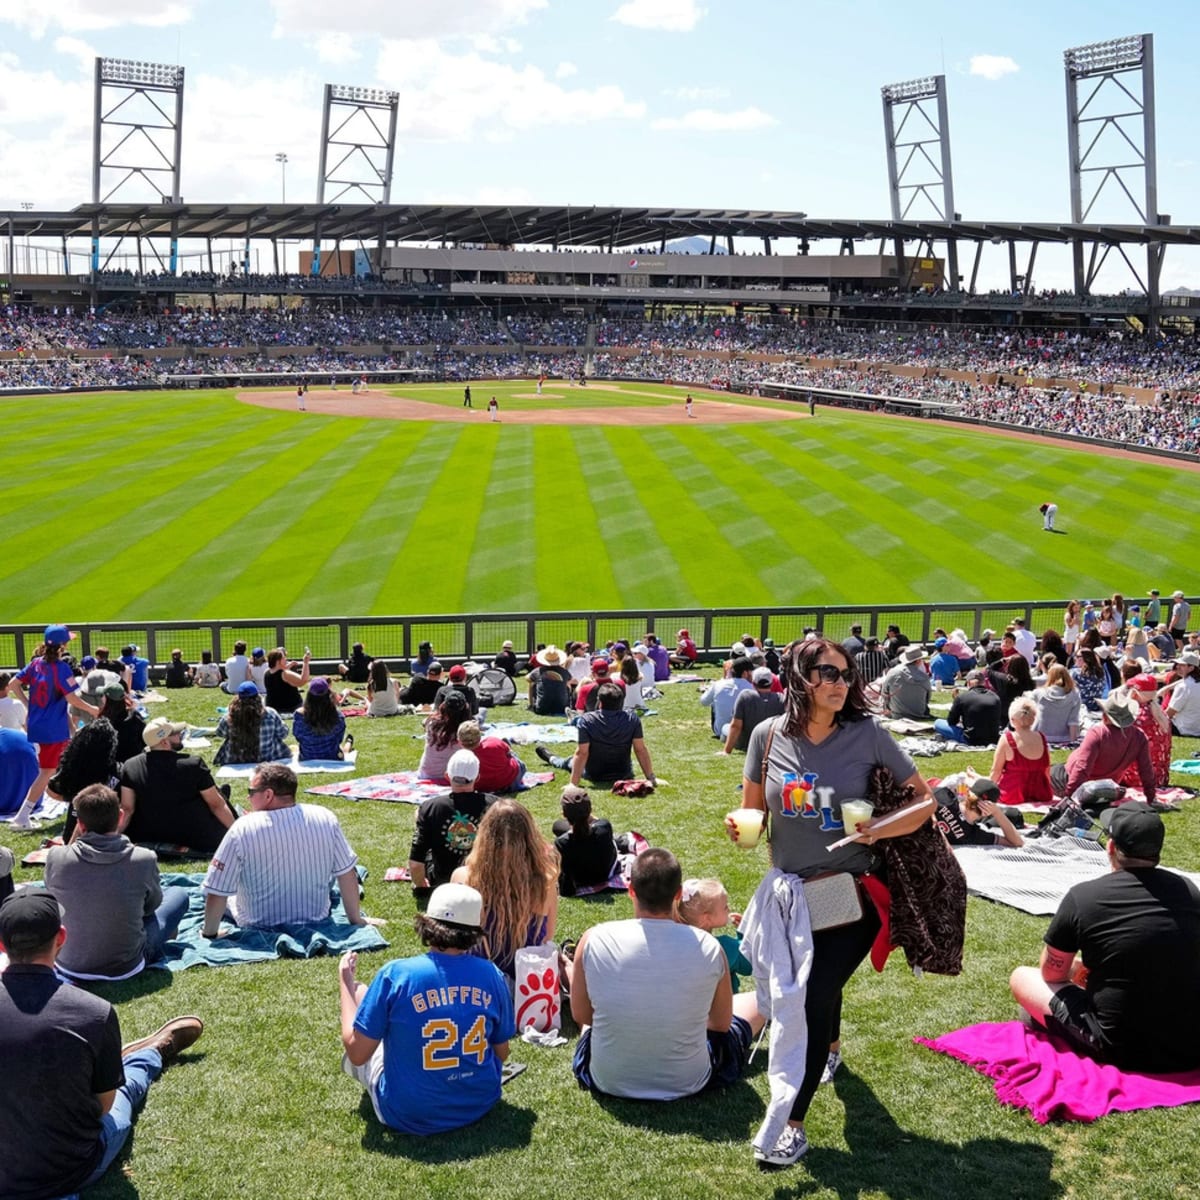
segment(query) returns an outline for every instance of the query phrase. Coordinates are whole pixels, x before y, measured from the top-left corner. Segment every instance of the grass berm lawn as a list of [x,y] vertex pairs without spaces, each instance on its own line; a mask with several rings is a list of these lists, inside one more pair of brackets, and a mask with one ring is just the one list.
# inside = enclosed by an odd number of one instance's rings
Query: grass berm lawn
[[[995,1102],[991,1082],[962,1065],[913,1045],[910,1039],[1016,1015],[1006,984],[1013,965],[1036,962],[1047,921],[973,898],[969,903],[965,970],[959,978],[914,977],[897,951],[880,975],[864,964],[848,986],[844,1019],[844,1066],[835,1086],[821,1088],[807,1122],[812,1148],[800,1167],[765,1175],[752,1162],[749,1140],[762,1117],[767,1093],[765,1052],[758,1055],[746,1080],[728,1091],[667,1105],[598,1100],[576,1088],[569,1067],[577,1030],[567,1021],[568,1046],[549,1051],[514,1043],[513,1058],[529,1068],[505,1089],[501,1106],[475,1127],[423,1140],[391,1133],[377,1124],[359,1086],[339,1072],[336,960],[289,961],[178,973],[150,972],[131,982],[97,989],[117,1005],[126,1040],[146,1033],[171,1016],[196,1012],[208,1023],[202,1041],[154,1087],[126,1157],[90,1195],[99,1200],[205,1200],[376,1196],[620,1200],[628,1196],[677,1197],[951,1198],[1189,1197],[1200,1175],[1200,1107],[1114,1115],[1092,1125],[1039,1125]],[[644,725],[657,772],[667,782],[650,799],[624,799],[596,791],[596,812],[678,853],[687,876],[719,876],[736,911],[744,906],[766,867],[766,850],[739,851],[723,835],[722,816],[738,805],[742,758],[718,758],[694,684],[669,687]],[[407,805],[322,799],[336,813],[368,872],[364,912],[385,918],[390,950],[361,956],[359,975],[366,981],[388,958],[417,952],[410,886],[382,882],[386,867],[405,863],[415,811]],[[351,721],[362,774],[415,767],[420,754],[419,717]],[[592,923],[631,915],[627,896],[561,901],[558,938],[577,937]],[[1195,868],[1200,859],[1199,801],[1167,816],[1166,863]],[[151,712],[211,725],[220,696],[186,690]],[[565,774],[522,797],[548,834]],[[991,763],[988,754],[960,754],[917,762],[926,775]],[[1194,1020],[1163,996],[1163,1019]],[[33,836],[8,835],[18,852],[37,843]],[[1176,741],[1176,757],[1195,753],[1196,743]],[[245,784],[235,784],[234,801],[244,804]],[[520,720],[521,706],[496,714]]]
[[[697,419],[682,419],[681,391],[644,383],[530,397],[532,382],[475,383],[477,406],[495,391],[504,410],[627,406],[632,414],[669,406],[681,419],[668,425],[491,424],[482,410],[472,423],[372,419],[256,408],[227,391],[124,393],[5,399],[0,404],[10,465],[0,484],[6,531],[0,565],[0,623],[130,621],[753,606],[976,602],[1144,594],[1148,588],[1197,590],[1177,548],[1200,513],[1200,475],[1188,468],[1100,455],[1085,447],[1014,440],[988,430],[818,407],[816,419],[714,423],[708,404],[738,399],[695,389]],[[395,395],[460,406],[462,385],[410,385],[385,389]],[[1048,498],[1059,504],[1059,537],[1043,533],[1037,505]]]

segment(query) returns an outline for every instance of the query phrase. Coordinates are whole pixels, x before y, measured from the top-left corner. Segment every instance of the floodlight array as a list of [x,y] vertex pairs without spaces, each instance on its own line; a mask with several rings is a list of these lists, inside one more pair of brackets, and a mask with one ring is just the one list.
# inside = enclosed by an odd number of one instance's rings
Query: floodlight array
[[184,76],[184,67],[124,59],[103,58],[99,61],[101,65],[101,83],[108,84],[160,87],[173,89],[182,85]]
[[1073,77],[1081,77],[1093,74],[1140,68],[1144,60],[1146,35],[1132,35],[1069,49],[1064,52],[1064,62],[1067,70]]
[[398,102],[398,92],[375,88],[331,84],[331,99],[378,105],[390,106]]
[[881,91],[884,99],[891,103],[899,103],[934,97],[937,95],[937,77],[926,77],[882,86]]

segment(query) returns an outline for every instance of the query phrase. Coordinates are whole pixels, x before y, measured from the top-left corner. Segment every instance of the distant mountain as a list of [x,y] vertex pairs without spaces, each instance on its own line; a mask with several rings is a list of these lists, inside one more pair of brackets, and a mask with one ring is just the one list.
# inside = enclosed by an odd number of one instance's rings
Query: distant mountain
[[[666,246],[668,252],[676,253],[709,254],[710,239],[699,236],[693,236],[668,242]],[[722,239],[718,239],[714,254],[723,255],[727,253]]]

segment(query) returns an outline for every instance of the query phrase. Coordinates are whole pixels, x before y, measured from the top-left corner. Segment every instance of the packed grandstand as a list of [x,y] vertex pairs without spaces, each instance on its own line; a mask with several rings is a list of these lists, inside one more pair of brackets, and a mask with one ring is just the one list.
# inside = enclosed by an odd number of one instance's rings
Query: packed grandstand
[[1191,339],[1149,339],[1121,333],[870,322],[680,317],[672,320],[591,320],[550,312],[495,317],[485,310],[417,312],[381,308],[347,312],[326,307],[226,309],[145,313],[5,310],[0,319],[0,390],[181,386],[200,382],[283,383],[300,374],[342,378],[406,373],[427,379],[458,380],[536,377],[654,380],[748,392],[777,385],[871,396],[941,401],[959,415],[1024,428],[1116,441],[1174,452],[1200,453],[1200,356]]

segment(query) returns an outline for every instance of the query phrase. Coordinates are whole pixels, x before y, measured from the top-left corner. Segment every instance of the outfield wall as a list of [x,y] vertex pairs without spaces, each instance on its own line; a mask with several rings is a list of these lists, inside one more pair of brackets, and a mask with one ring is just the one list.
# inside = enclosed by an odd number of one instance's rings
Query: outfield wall
[[[931,642],[934,629],[962,628],[974,642],[985,629],[1000,630],[1020,616],[1034,633],[1061,628],[1064,599],[970,604],[693,609],[651,609],[569,612],[244,619],[196,621],[67,623],[78,635],[69,648],[77,659],[105,645],[116,659],[125,644],[136,644],[156,668],[164,667],[173,649],[180,649],[188,663],[198,663],[202,650],[210,650],[220,663],[232,654],[234,641],[244,640],[250,648],[284,646],[295,659],[309,646],[317,670],[324,671],[347,659],[352,643],[362,642],[368,653],[395,665],[412,659],[420,642],[430,640],[438,658],[445,662],[493,658],[505,640],[512,640],[519,655],[530,654],[538,645],[585,641],[594,647],[611,640],[634,640],[649,631],[673,648],[679,628],[687,628],[704,656],[713,662],[726,658],[733,641],[746,634],[784,645],[813,627],[840,642],[855,623],[882,638],[888,625],[895,624],[914,641]],[[25,665],[42,639],[44,625],[0,625],[0,670]]]

